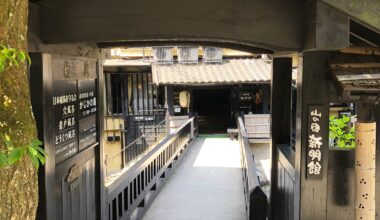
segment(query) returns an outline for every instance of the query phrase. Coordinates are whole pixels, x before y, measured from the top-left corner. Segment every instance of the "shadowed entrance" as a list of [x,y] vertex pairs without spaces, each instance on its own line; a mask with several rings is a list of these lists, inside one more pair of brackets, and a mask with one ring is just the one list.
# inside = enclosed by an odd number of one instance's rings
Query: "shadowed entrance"
[[226,133],[228,127],[231,126],[231,116],[230,93],[230,89],[198,89],[194,91],[194,107],[195,111],[199,113],[199,131],[201,134],[204,133],[210,134],[211,133]]

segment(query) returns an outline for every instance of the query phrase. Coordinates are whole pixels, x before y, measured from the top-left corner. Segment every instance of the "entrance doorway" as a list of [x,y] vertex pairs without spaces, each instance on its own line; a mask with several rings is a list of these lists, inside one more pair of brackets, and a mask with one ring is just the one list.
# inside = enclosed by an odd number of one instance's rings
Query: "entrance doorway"
[[213,88],[211,89],[195,89],[193,92],[194,112],[198,112],[199,118],[199,132],[202,134],[207,134],[226,133],[228,127],[232,125],[231,114],[231,92],[230,88],[225,88],[219,89]]

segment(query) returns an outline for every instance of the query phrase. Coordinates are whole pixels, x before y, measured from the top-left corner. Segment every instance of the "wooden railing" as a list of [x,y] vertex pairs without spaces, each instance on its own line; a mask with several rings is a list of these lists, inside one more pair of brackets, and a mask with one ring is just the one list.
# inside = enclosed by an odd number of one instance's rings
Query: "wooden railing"
[[238,121],[238,129],[239,131],[238,138],[241,149],[241,160],[244,190],[246,206],[247,216],[249,220],[265,220],[267,216],[267,198],[265,194],[261,189],[257,171],[257,166],[255,161],[251,152],[247,134],[244,125],[243,121],[239,116]]
[[124,134],[126,141],[123,146],[124,147],[128,145],[142,135],[150,131],[152,127],[153,127],[165,120],[166,116],[166,110],[164,109],[153,109],[149,110],[140,110],[125,116],[126,125],[128,125]]
[[157,194],[167,176],[171,174],[172,169],[177,165],[177,161],[184,155],[190,142],[194,137],[193,129],[194,127],[194,118],[189,118],[175,133],[170,134],[148,153],[117,179],[112,184],[106,188],[106,209],[108,210],[108,214],[107,218],[110,220],[129,219],[140,219]]
[[[153,147],[163,139],[167,136],[166,121],[164,118],[164,120],[153,126],[148,129],[142,130],[146,133],[142,133],[140,137],[137,138],[126,146],[121,149],[120,151],[115,154],[111,155],[105,155],[105,173],[107,177],[113,173],[110,172],[110,168],[114,173],[122,171],[125,167],[129,167],[133,163],[137,161],[141,156],[149,151]],[[114,164],[120,161],[120,165],[119,169],[115,169],[115,167],[109,167],[109,164]],[[125,139],[123,130],[121,133],[122,137],[121,140]]]

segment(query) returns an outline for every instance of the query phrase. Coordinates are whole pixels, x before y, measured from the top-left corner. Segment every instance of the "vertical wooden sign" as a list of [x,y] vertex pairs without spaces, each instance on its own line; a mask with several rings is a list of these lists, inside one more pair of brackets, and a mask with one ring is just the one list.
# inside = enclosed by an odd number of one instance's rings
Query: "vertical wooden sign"
[[97,110],[96,87],[96,82],[94,78],[89,80],[78,80],[78,94],[79,104],[78,108],[79,116],[78,115],[79,123],[79,150],[82,150],[88,147],[97,142],[97,123],[96,116]]
[[306,179],[322,179],[323,164],[324,156],[323,154],[326,143],[328,143],[328,140],[325,140],[327,129],[325,125],[325,119],[327,116],[323,109],[323,106],[309,106],[308,113],[308,127],[306,159]]

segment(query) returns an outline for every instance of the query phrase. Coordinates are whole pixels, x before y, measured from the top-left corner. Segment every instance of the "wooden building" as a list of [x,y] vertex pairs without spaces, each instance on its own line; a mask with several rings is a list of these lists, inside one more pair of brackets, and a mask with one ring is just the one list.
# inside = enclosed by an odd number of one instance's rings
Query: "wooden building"
[[157,63],[152,64],[153,83],[165,90],[165,101],[169,114],[175,116],[196,114],[199,118],[199,128],[201,133],[226,133],[228,128],[236,127],[236,120],[238,116],[250,113],[253,114],[269,114],[270,108],[270,83],[271,61],[258,58],[231,59],[225,58],[219,62],[209,63],[202,62],[193,64],[177,63],[170,65],[165,65]]
[[125,133],[125,142],[127,144],[134,140],[143,133],[142,126],[144,126],[144,130],[149,129],[149,127],[160,122],[165,119],[166,112],[163,108],[162,94],[158,88],[152,81],[151,64],[140,60],[133,61],[117,60],[105,60],[104,66],[105,78],[106,96],[107,116],[115,118],[120,118],[123,122]]
[[[116,97],[110,106],[105,103],[105,81],[121,83],[138,82],[145,88],[158,87],[148,83],[150,71],[132,70],[126,78],[117,74],[125,71],[116,70],[107,80],[103,70],[103,61],[112,57],[106,49],[118,46],[134,47],[139,46],[201,45],[233,48],[259,54],[271,54],[273,58],[271,63],[270,100],[270,108],[271,118],[271,154],[272,158],[270,210],[269,219],[293,220],[324,219],[355,219],[355,200],[355,152],[349,149],[341,150],[328,148],[329,130],[329,111],[331,103],[356,103],[358,120],[377,122],[376,139],[380,137],[380,109],[378,103],[378,69],[380,40],[379,1],[310,0],[268,1],[257,0],[237,2],[233,0],[203,1],[166,1],[158,2],[149,0],[133,1],[86,1],[30,0],[28,43],[33,62],[30,71],[32,102],[37,122],[39,139],[43,140],[45,149],[49,155],[45,166],[39,169],[39,196],[38,219],[116,219],[123,215],[129,203],[115,203],[129,197],[122,193],[110,196],[105,186],[105,158],[103,141],[107,139],[104,115],[122,110],[132,115],[146,107],[159,109],[173,105],[173,115],[177,112],[174,94],[185,90],[190,91],[190,105],[188,110],[180,108],[180,114],[199,110],[194,98],[216,91],[215,85],[201,85],[165,84],[167,89],[158,88],[156,97],[137,86],[131,89],[136,93],[124,91],[127,101],[120,105]],[[217,95],[226,97],[236,95],[234,101],[238,101],[246,85],[241,82],[226,83]],[[59,136],[63,131],[58,126],[69,105],[75,124],[67,128],[75,134],[60,141]],[[316,171],[315,158],[310,156],[310,135],[322,137],[320,166]],[[294,62],[297,66],[296,99],[292,97],[293,82],[292,77]],[[321,132],[315,132],[309,128],[315,116]],[[380,212],[380,191],[376,189],[376,213]],[[333,58],[337,53],[356,57],[341,60]],[[376,142],[376,164],[380,162],[380,143]],[[376,169],[376,188],[380,189],[380,168]],[[255,80],[252,84],[256,91],[265,88]],[[111,217],[108,211],[110,207],[120,212]],[[255,111],[255,105],[246,105],[245,111]],[[80,107],[80,102],[86,102],[85,115]],[[240,110],[228,111],[231,119]],[[349,79],[340,75],[362,75]],[[132,94],[136,94],[136,102],[131,101]],[[161,82],[152,75],[152,82]],[[228,88],[235,90],[235,94],[228,92]],[[141,101],[140,96],[148,98]],[[96,98],[96,102],[87,99]]]

